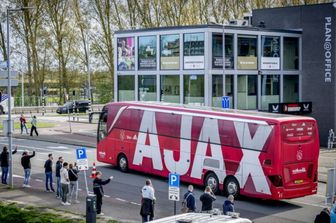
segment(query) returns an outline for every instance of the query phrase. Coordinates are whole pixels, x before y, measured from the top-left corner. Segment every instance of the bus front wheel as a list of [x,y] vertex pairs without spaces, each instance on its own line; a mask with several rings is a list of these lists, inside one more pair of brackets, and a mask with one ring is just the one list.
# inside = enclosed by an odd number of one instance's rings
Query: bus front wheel
[[120,156],[119,154],[118,161],[118,165],[119,169],[123,172],[127,172],[128,170],[128,161],[126,156],[122,154]]
[[209,186],[215,195],[216,194],[219,192],[219,182],[218,178],[215,173],[211,172],[210,173],[206,175],[205,182],[204,186]]
[[235,177],[231,176],[229,177],[225,180],[224,187],[224,191],[227,196],[230,195],[234,195],[232,196],[237,197],[239,195],[240,191],[240,187],[238,182]]

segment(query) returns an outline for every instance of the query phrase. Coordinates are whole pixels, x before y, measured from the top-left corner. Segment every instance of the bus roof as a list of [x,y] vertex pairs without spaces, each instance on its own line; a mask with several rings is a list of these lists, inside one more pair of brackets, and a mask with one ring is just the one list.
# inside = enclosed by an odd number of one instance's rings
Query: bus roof
[[166,108],[164,109],[174,110],[175,107],[179,110],[190,111],[196,110],[214,114],[215,115],[223,115],[227,114],[227,115],[235,117],[239,116],[241,118],[251,118],[262,119],[272,121],[280,121],[305,120],[315,120],[311,117],[294,115],[281,114],[264,112],[258,111],[246,110],[230,109],[226,109],[214,107],[203,106],[191,105],[171,103],[161,102],[147,102],[131,101],[126,102],[113,102],[110,104],[118,104],[130,106],[133,105],[145,107]]

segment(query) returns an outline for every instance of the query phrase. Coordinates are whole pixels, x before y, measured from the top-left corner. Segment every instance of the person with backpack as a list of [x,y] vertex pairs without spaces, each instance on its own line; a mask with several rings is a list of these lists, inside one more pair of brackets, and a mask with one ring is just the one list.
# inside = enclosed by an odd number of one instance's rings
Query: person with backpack
[[58,159],[58,161],[56,163],[56,175],[57,183],[56,181],[57,186],[56,191],[56,198],[61,198],[62,195],[61,182],[60,170],[62,169],[64,160],[62,156],[61,155]]
[[98,215],[103,215],[105,214],[101,212],[101,208],[102,206],[104,193],[103,186],[104,185],[108,184],[113,178],[113,176],[110,176],[109,179],[105,180],[102,180],[102,172],[98,171],[97,170],[96,177],[93,182],[93,190],[97,200],[96,201],[96,211]]
[[184,194],[184,199],[183,199],[181,211],[184,213],[191,212],[196,212],[196,203],[195,198],[193,192],[193,185],[189,185],[188,187],[188,191]]
[[[3,149],[2,153],[0,155],[0,162],[2,174],[1,178],[2,180],[2,184],[7,184],[7,180],[9,169],[9,154],[8,150],[6,146],[4,146]],[[17,146],[13,152],[12,150],[12,154],[15,154],[17,151]]]
[[[44,165],[46,178],[45,186],[46,188],[46,192],[55,192],[55,191],[53,187],[52,169],[53,162],[53,158],[52,154],[48,154],[48,159],[46,160]],[[49,190],[48,184],[49,182],[50,188]]]
[[30,159],[34,157],[35,155],[35,151],[33,151],[32,155],[29,155],[28,151],[27,150],[22,153],[21,162],[21,164],[24,170],[24,178],[23,187],[32,187],[29,185],[29,181],[31,173],[31,163]]
[[75,198],[74,203],[79,203],[78,198],[78,175],[79,171],[77,167],[76,162],[75,162],[73,166],[73,164],[69,164],[69,171],[68,169],[70,184],[70,197],[69,202],[72,203],[72,200],[74,194]]

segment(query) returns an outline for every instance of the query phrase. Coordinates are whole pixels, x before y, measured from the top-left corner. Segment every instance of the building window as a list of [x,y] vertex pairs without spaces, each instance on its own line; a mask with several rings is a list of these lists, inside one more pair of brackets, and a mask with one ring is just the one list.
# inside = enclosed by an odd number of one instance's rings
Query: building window
[[180,82],[179,75],[162,75],[160,76],[161,82],[161,96],[160,100],[164,102],[180,103]]
[[237,108],[240,109],[257,109],[257,82],[257,75],[238,75],[237,82]]
[[179,59],[180,51],[180,40],[179,35],[162,35],[160,38],[160,66],[162,70],[170,70],[175,69],[175,70],[179,69],[180,65],[180,57]]
[[143,37],[139,37],[138,56],[138,69],[141,70],[156,70],[156,36],[145,36]]
[[135,85],[134,76],[132,75],[125,75],[121,76],[118,76],[118,101],[133,101],[135,100],[134,95],[135,97],[134,90],[134,83]]
[[117,38],[117,67],[118,71],[127,71],[134,70],[135,68],[135,54],[134,37],[125,37],[123,38]]
[[227,96],[229,96],[230,100],[230,108],[234,108],[234,76],[232,75],[225,75],[225,91],[224,95]]
[[138,95],[139,101],[156,101],[156,76],[154,75],[139,75],[138,78],[138,89],[139,97]]
[[225,68],[228,69],[234,69],[234,38],[233,34],[226,34],[225,37]]
[[283,47],[284,54],[283,63],[283,68],[286,70],[298,70],[299,68],[299,38],[291,37],[284,37],[284,49]]
[[185,104],[204,105],[204,75],[184,75],[184,102]]
[[283,78],[283,102],[286,103],[295,102],[299,102],[299,76],[297,75],[284,75]]
[[238,65],[238,69],[257,69],[257,37],[255,36],[247,36],[243,35],[245,36],[238,36]]
[[270,36],[262,36],[261,39],[262,48],[261,63],[261,69],[266,70],[279,70],[280,68],[280,37]]
[[184,50],[184,69],[204,69],[204,33],[192,33],[188,34],[184,34],[184,46],[183,44]]
[[221,102],[223,94],[223,75],[213,75],[212,78],[212,106],[215,107],[222,107]]
[[261,78],[261,110],[268,110],[268,105],[271,103],[279,103],[280,99],[280,76],[278,75],[262,75]]
[[213,33],[212,36],[212,68],[223,68],[223,35],[219,33]]

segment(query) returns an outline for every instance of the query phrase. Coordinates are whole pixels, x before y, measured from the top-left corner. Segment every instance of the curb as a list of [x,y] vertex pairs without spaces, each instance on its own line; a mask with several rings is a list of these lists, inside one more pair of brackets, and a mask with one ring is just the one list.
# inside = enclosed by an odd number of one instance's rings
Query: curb
[[47,138],[37,137],[31,138],[23,137],[15,135],[14,134],[13,138],[21,139],[25,139],[39,141],[49,142],[61,144],[66,144],[75,146],[88,147],[92,148],[96,148],[96,143],[91,143],[87,142],[79,141],[67,140],[61,139],[63,140],[56,140]]

